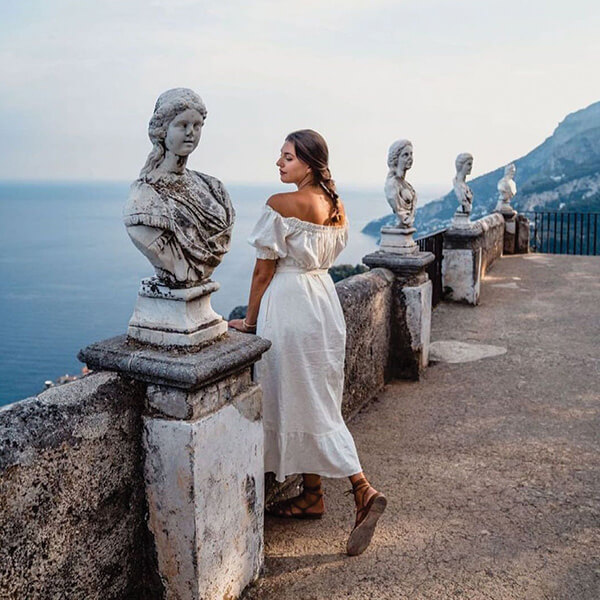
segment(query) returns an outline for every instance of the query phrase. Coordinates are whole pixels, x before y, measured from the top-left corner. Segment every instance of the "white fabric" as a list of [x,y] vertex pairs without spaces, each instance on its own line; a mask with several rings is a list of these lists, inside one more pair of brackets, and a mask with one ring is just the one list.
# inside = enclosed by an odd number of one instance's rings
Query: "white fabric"
[[332,227],[314,224],[296,218],[284,217],[266,205],[249,239],[250,244],[257,248],[257,258],[277,260],[276,272],[263,296],[257,323],[257,334],[271,341],[273,345],[256,366],[256,375],[263,388],[263,417],[265,437],[265,472],[274,472],[278,481],[283,481],[287,475],[298,473],[314,473],[329,477],[344,477],[360,472],[361,468],[353,439],[341,415],[346,329],[342,309],[332,280],[327,271],[346,244],[348,233],[347,227]]

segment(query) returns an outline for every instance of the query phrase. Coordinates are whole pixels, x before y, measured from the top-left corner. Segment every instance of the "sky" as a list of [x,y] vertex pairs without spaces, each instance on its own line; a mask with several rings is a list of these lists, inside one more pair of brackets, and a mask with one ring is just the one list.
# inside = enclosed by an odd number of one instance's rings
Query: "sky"
[[146,127],[158,94],[172,87],[190,87],[201,95],[209,109],[202,140],[187,165],[231,183],[276,183],[275,161],[286,133],[299,128],[314,128],[329,141],[332,173],[340,185],[381,186],[385,178],[387,148],[398,137],[413,141],[416,163],[407,178],[415,185],[450,185],[458,152],[473,153],[475,177],[524,155],[548,137],[563,117],[600,99],[600,1],[516,0],[298,0],[294,1],[98,0],[0,0],[0,129],[4,136],[0,164],[0,180],[135,180],[150,148]]

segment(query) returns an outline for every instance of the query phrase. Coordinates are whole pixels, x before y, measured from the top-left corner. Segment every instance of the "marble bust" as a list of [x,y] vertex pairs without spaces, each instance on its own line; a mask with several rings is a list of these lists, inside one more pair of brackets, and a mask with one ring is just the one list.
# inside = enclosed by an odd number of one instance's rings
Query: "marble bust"
[[455,160],[456,174],[453,180],[453,188],[459,203],[459,207],[456,212],[456,214],[462,213],[468,217],[471,213],[473,197],[473,192],[466,182],[466,177],[471,173],[473,164],[473,156],[468,153],[460,153]]
[[384,189],[387,200],[397,218],[397,227],[404,228],[411,228],[414,222],[417,199],[416,191],[405,178],[406,172],[413,166],[413,147],[411,142],[405,139],[401,139],[394,142],[390,147],[388,152],[387,165],[389,170],[386,179]]
[[148,127],[148,134],[153,147],[137,179],[131,186],[123,217],[129,235],[134,244],[148,259],[154,268],[160,284],[173,288],[187,288],[196,286],[208,279],[229,249],[235,213],[226,189],[217,178],[186,168],[188,158],[198,145],[207,113],[206,107],[198,94],[188,88],[175,88],[160,94]]
[[504,176],[498,181],[497,188],[499,196],[497,209],[503,205],[509,205],[517,190],[514,178],[516,171],[516,167],[513,162],[505,167]]

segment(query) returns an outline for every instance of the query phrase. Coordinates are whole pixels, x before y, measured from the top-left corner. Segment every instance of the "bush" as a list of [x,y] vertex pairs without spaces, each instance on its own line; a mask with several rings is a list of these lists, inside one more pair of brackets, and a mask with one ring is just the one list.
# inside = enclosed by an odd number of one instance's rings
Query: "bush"
[[334,282],[337,282],[351,276],[363,273],[369,270],[364,264],[360,264],[353,266],[349,264],[343,264],[334,266],[329,269],[329,273],[332,278]]

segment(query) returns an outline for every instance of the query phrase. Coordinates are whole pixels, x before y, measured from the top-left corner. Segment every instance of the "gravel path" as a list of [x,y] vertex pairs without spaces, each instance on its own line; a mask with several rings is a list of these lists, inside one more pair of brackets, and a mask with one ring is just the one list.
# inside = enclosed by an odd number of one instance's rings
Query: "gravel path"
[[366,472],[374,485],[388,496],[389,503],[371,546],[361,557],[351,558],[344,554],[345,542],[354,520],[352,498],[343,494],[350,486],[343,480],[326,480],[327,515],[320,521],[296,522],[267,518],[265,577],[245,593],[246,600],[432,599],[600,599],[600,258],[531,255],[503,258],[485,278],[480,307],[443,304],[434,310],[432,340],[465,342],[507,348],[507,353],[468,362],[432,364],[420,382],[394,382],[350,424]]

